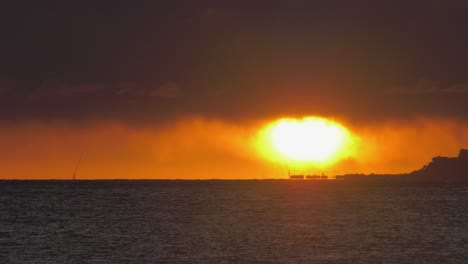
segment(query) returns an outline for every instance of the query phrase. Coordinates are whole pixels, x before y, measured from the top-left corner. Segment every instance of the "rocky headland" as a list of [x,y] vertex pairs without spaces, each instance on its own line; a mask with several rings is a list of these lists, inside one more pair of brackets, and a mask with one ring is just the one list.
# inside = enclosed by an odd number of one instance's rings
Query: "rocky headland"
[[410,180],[445,181],[468,181],[468,149],[460,149],[458,157],[445,157],[439,156],[432,158],[432,161],[418,170],[405,174],[351,174],[341,175],[343,178],[351,180],[373,180],[382,179],[395,180],[395,179]]

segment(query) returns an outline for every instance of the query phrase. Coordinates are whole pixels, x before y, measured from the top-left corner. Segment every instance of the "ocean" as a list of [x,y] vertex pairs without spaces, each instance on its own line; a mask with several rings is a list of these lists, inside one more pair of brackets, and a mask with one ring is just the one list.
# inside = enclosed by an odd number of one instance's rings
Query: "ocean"
[[260,180],[231,181],[219,180],[187,181],[158,181],[0,181],[0,263],[238,263],[468,263],[468,184],[376,181],[316,181]]

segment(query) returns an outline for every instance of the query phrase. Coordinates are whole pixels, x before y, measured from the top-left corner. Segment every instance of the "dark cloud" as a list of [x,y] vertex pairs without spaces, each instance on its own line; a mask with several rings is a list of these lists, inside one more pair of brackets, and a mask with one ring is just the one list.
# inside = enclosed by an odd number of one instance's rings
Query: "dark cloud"
[[11,91],[15,89],[16,83],[15,81],[8,79],[4,79],[0,77],[0,97],[3,95],[5,95]]
[[468,83],[464,83],[456,84],[446,87],[442,87],[438,85],[435,81],[427,80],[420,80],[417,85],[413,86],[392,87],[384,89],[384,92],[389,94],[412,95],[427,95],[436,96],[442,94],[451,94],[449,93],[461,94],[468,93]]
[[170,98],[174,98],[182,96],[182,91],[178,85],[171,81],[169,81],[164,83],[160,86],[156,88],[152,88],[142,87],[134,83],[123,82],[118,84],[115,90],[115,95],[122,97],[133,97],[131,98],[140,97],[149,97]]
[[43,120],[58,119],[67,121],[95,119],[115,119],[139,123],[176,118],[186,115],[200,115],[231,119],[259,118],[283,115],[324,115],[341,116],[355,120],[372,120],[405,118],[409,116],[441,116],[466,119],[468,48],[468,5],[466,1],[351,1],[295,1],[265,5],[222,3],[206,8],[156,4],[153,0],[136,3],[71,1],[56,2],[50,1],[24,6],[15,1],[7,1],[0,12],[0,29],[2,33],[0,74],[15,85],[0,84],[0,119],[5,120],[39,119]]
[[39,88],[31,92],[30,97],[34,100],[40,100],[46,97],[50,97],[54,98],[61,97],[69,97],[77,95],[87,95],[91,96],[94,94],[104,91],[106,87],[102,84],[98,83],[87,83],[69,84],[65,83],[55,80],[46,80],[41,84]]
[[115,92],[115,95],[120,96],[127,96],[131,95],[132,96],[136,96],[144,94],[144,91],[140,89],[138,89],[136,84],[135,83],[127,82],[121,82],[117,84],[117,88]]
[[170,81],[165,83],[159,87],[148,91],[148,96],[155,97],[169,98],[173,98],[182,96],[182,91],[176,83]]
[[464,83],[462,84],[457,84],[449,87],[443,90],[446,92],[453,93],[458,93],[463,94],[468,93],[468,83]]

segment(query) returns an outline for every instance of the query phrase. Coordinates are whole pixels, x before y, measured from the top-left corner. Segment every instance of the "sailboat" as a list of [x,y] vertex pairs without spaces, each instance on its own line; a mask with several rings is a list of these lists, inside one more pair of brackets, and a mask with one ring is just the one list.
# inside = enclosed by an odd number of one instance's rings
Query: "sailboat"
[[77,174],[79,166],[81,162],[83,156],[83,152],[81,152],[80,156],[76,165],[75,169],[73,173],[72,180],[75,181],[76,181],[77,177]]

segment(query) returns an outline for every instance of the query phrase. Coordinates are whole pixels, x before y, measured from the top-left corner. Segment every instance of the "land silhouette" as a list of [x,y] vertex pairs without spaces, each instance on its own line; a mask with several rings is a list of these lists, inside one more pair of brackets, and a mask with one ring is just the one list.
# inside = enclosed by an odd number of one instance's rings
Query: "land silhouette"
[[468,181],[468,149],[460,149],[458,157],[447,157],[439,156],[432,158],[431,162],[419,169],[409,173],[401,174],[351,174],[339,175],[348,180],[375,180],[384,179],[393,180],[397,179],[406,180],[416,180],[439,181]]

